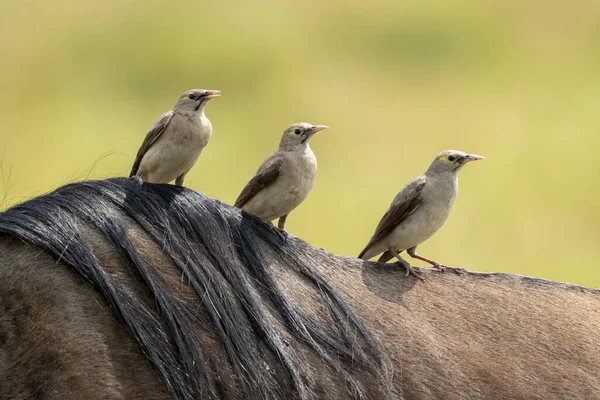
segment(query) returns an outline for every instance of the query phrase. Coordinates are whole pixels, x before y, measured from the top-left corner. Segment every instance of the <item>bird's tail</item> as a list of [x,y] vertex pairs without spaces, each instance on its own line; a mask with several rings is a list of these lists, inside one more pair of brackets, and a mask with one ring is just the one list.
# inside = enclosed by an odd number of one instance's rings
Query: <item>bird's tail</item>
[[372,252],[370,246],[367,246],[358,256],[359,259],[368,260],[377,254],[371,254]]
[[129,180],[130,179],[137,182],[140,187],[143,183],[143,181],[141,177],[136,175],[132,174],[129,176]]
[[377,261],[377,262],[384,263],[385,263],[391,259],[395,258],[394,257],[394,255],[388,250],[383,253]]
[[[365,260],[368,260],[377,255],[380,251],[377,250],[372,247],[368,246],[359,254],[358,258]],[[383,252],[377,261],[377,262],[384,263],[394,258],[394,255],[388,250],[384,252]]]

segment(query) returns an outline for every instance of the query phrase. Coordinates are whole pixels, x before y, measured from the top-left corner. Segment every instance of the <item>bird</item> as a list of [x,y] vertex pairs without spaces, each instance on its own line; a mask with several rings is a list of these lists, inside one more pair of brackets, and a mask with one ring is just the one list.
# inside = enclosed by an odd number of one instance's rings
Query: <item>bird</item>
[[447,219],[453,206],[458,190],[458,173],[468,162],[485,159],[484,157],[455,150],[444,150],[434,158],[426,172],[406,184],[396,196],[377,226],[373,235],[363,251],[357,257],[366,261],[383,252],[377,262],[386,262],[393,258],[397,259],[400,265],[406,269],[406,276],[412,275],[422,280],[426,279],[418,274],[407,261],[400,257],[400,253],[405,250],[411,257],[427,262],[442,271],[449,269],[457,272],[465,269],[454,267],[449,267],[436,261],[420,255],[416,253],[417,246],[427,240],[440,229]]
[[217,90],[191,89],[182,94],[172,109],[161,115],[152,125],[139,149],[130,173],[129,178],[138,180],[140,184],[144,182],[161,183],[168,183],[174,180],[176,185],[182,186],[186,175],[194,165],[212,135],[212,126],[204,111],[209,100],[220,96],[221,92]]
[[283,133],[278,150],[265,159],[249,182],[245,186],[233,205],[264,220],[271,221],[278,218],[277,230],[284,240],[287,233],[285,226],[287,217],[308,195],[313,185],[317,170],[317,162],[316,157],[309,145],[310,140],[314,134],[329,127],[325,125],[312,125],[308,123],[303,122],[290,125]]

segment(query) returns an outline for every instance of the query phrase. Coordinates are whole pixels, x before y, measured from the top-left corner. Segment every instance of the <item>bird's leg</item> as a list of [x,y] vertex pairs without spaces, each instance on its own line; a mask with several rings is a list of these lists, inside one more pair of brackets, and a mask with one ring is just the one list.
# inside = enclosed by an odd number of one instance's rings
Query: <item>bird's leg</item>
[[281,238],[285,241],[287,238],[287,232],[285,229],[285,225],[288,214],[281,216],[278,220],[277,231]]
[[398,260],[400,265],[404,267],[406,271],[406,275],[405,276],[411,275],[425,282],[426,278],[421,275],[422,274],[416,272],[412,266],[405,260],[401,257],[398,250],[394,249],[389,249],[390,253],[392,253]]
[[[175,185],[183,187],[184,179],[187,173],[187,172],[182,174],[176,178]],[[219,204],[223,203],[220,200],[216,198],[212,198]]]
[[407,248],[407,253],[413,258],[415,258],[426,262],[433,265],[435,269],[436,268],[443,272],[445,272],[447,269],[456,272],[464,271],[464,268],[456,267],[452,267],[444,265],[434,260],[427,258],[416,253],[416,245],[415,247],[408,249]]
[[285,225],[288,214],[281,216],[278,220],[278,229],[285,231]]
[[183,186],[184,180],[186,173],[184,173],[182,174],[176,178],[175,185],[179,186]]

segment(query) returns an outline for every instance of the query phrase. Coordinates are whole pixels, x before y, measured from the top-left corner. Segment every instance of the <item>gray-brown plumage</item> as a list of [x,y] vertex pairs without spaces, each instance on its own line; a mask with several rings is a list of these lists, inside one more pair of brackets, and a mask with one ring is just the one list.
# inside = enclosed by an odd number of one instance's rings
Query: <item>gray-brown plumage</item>
[[288,214],[300,204],[307,196],[313,185],[317,169],[317,163],[316,158],[309,145],[310,139],[316,133],[328,127],[324,125],[313,125],[306,123],[300,123],[289,126],[283,133],[278,150],[270,156],[261,164],[253,178],[247,183],[234,205],[264,220],[271,221],[279,217],[278,227],[281,232],[285,232],[285,222]]
[[411,257],[425,261],[442,270],[449,269],[458,271],[463,268],[449,267],[417,254],[416,249],[418,245],[426,240],[439,230],[450,214],[458,189],[458,181],[457,172],[468,162],[484,158],[454,150],[448,150],[438,154],[431,164],[426,173],[409,182],[397,195],[378,225],[368,244],[358,257],[367,260],[378,254],[383,253],[378,261],[385,262],[393,258],[397,258],[401,265],[406,268],[407,273],[423,279],[399,254],[406,249]]
[[212,125],[204,113],[205,107],[210,99],[220,96],[220,92],[216,90],[193,89],[183,93],[172,109],[160,116],[150,129],[145,138],[138,152],[131,171],[129,177],[138,179],[142,182],[168,183],[176,179],[176,184],[182,186],[186,175],[196,162],[203,149],[207,144],[212,134]]

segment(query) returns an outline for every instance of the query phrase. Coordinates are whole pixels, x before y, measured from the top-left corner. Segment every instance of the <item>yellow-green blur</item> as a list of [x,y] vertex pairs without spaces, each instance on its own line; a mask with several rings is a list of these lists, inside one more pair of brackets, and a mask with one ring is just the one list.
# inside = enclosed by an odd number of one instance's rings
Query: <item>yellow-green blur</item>
[[193,88],[220,89],[223,96],[210,102],[206,112],[213,125],[213,138],[186,179],[186,185],[231,204],[264,158],[276,149],[282,131],[293,122],[306,121],[331,127],[315,136],[311,145],[319,160],[318,180],[307,200],[288,217],[287,230],[312,244],[338,254],[356,256],[364,246],[394,196],[408,180],[423,172],[437,152],[449,148],[484,155],[486,160],[470,164],[460,172],[460,191],[448,223],[432,238],[420,246],[419,253],[445,263],[480,271],[506,271],[600,288],[600,3],[588,0],[530,1],[341,0],[333,1],[159,1],[3,0],[0,15],[0,210],[75,180],[127,175],[143,137],[156,118],[171,107],[183,91]]

